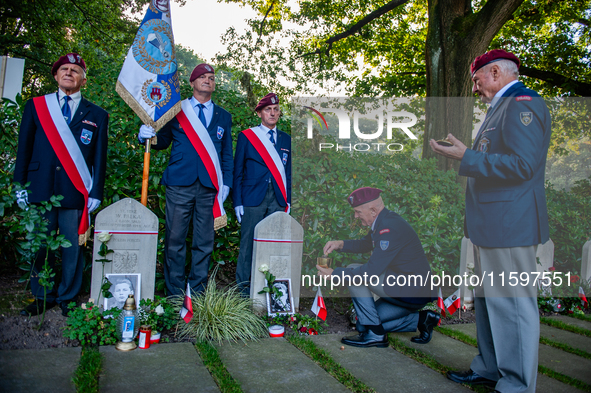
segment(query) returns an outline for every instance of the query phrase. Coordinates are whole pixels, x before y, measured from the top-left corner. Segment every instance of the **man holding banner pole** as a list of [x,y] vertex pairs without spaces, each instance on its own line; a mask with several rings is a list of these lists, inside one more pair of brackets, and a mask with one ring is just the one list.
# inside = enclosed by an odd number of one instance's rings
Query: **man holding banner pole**
[[252,265],[253,240],[255,226],[264,218],[278,211],[284,211],[289,213],[291,200],[291,137],[287,134],[278,130],[276,126],[281,114],[278,96],[274,93],[268,93],[258,104],[254,110],[261,119],[261,125],[242,131],[238,136],[234,169],[233,198],[237,219],[241,224],[241,236],[240,249],[237,264],[236,280],[243,296],[248,297],[250,293],[250,281]]
[[232,117],[227,111],[213,103],[211,97],[215,87],[215,76],[213,67],[207,64],[198,64],[191,74],[190,80],[194,96],[181,102],[181,111],[156,134],[152,128],[145,125],[140,128],[138,138],[142,141],[156,136],[156,142],[151,146],[156,150],[167,149],[172,143],[172,149],[169,162],[160,183],[166,186],[166,224],[164,272],[168,295],[182,295],[185,288],[185,272],[186,240],[190,223],[193,222],[191,269],[188,279],[192,291],[196,293],[203,292],[207,284],[208,269],[214,241],[214,230],[224,226],[226,219],[223,203],[229,194],[233,168],[231,129]]
[[[106,168],[107,148],[108,112],[81,97],[80,88],[86,84],[86,64],[78,53],[70,53],[59,58],[52,67],[52,73],[59,87],[58,92],[31,99],[26,103],[20,128],[17,156],[14,173],[14,181],[24,186],[29,183],[28,190],[17,191],[17,203],[24,209],[29,202],[35,204],[49,200],[54,195],[62,195],[61,206],[47,211],[43,216],[48,222],[48,233],[55,230],[71,242],[71,246],[61,249],[62,278],[58,289],[54,288],[46,294],[46,310],[59,304],[65,317],[69,313],[68,303],[75,301],[81,287],[84,264],[82,247],[89,235],[89,214],[99,206],[102,200]],[[43,248],[38,253],[31,272],[31,288],[36,300],[20,312],[22,316],[37,315],[43,311],[44,288],[39,283],[38,273],[45,261],[46,253]],[[55,253],[49,252],[49,264],[53,268]]]

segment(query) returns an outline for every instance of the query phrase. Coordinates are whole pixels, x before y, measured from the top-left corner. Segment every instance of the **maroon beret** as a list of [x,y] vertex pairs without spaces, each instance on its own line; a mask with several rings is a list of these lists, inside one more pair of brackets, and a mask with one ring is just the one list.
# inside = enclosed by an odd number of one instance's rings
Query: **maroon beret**
[[377,199],[380,197],[380,193],[384,191],[380,189],[369,187],[364,187],[355,190],[351,193],[347,199],[350,205],[354,208],[361,205]]
[[56,75],[58,68],[65,64],[74,64],[80,66],[86,73],[86,65],[84,61],[81,56],[76,53],[69,53],[59,58],[53,65],[52,68],[52,75]]
[[482,55],[477,57],[471,65],[471,75],[473,76],[475,72],[484,66],[492,62],[497,61],[502,59],[506,59],[514,62],[519,69],[520,63],[519,59],[512,53],[508,52],[501,49],[495,49],[490,51],[489,51]]
[[199,77],[204,74],[209,73],[215,73],[213,67],[205,63],[201,63],[195,67],[190,76],[190,82],[192,82]]
[[277,104],[279,104],[279,100],[278,96],[274,93],[269,93],[264,97],[260,100],[255,109],[255,112],[260,110],[267,106]]

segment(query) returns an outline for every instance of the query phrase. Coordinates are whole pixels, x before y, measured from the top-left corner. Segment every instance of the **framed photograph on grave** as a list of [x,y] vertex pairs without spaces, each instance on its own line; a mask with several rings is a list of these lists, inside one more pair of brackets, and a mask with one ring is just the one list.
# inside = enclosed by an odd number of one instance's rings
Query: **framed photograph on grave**
[[282,297],[277,297],[273,294],[266,293],[267,307],[269,316],[273,316],[279,314],[294,314],[294,308],[291,284],[291,279],[277,279],[273,282],[273,286],[280,290],[282,294]]
[[113,296],[110,298],[104,298],[104,309],[107,310],[113,308],[117,308],[122,309],[129,294],[133,294],[138,310],[141,296],[140,292],[141,288],[141,273],[131,273],[129,274],[106,274],[105,277],[111,283],[110,292]]

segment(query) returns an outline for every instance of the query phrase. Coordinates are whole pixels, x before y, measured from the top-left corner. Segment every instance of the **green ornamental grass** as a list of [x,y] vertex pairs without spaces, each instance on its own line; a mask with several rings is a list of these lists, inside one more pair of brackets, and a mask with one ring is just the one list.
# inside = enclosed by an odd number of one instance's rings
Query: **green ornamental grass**
[[[193,316],[189,324],[181,320],[178,325],[180,337],[189,337],[201,341],[214,341],[220,344],[224,341],[232,342],[254,340],[268,335],[267,329],[263,320],[253,312],[253,303],[251,299],[241,297],[239,290],[236,285],[223,289],[217,289],[213,273],[203,294],[192,295]],[[170,300],[177,311],[182,307],[183,297]]]

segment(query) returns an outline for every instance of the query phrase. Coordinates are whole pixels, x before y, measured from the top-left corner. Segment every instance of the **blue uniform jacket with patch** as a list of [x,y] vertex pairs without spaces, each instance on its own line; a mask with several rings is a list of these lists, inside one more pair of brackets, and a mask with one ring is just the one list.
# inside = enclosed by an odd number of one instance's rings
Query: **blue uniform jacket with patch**
[[[435,299],[430,288],[430,267],[417,234],[411,226],[398,213],[383,209],[376,219],[374,230],[369,232],[364,238],[357,240],[346,240],[340,252],[356,253],[372,252],[368,262],[356,268],[336,268],[332,275],[359,276],[368,275],[367,281],[371,275],[378,276],[385,273],[384,284],[384,291],[390,296],[411,303],[421,304],[429,302]],[[401,284],[405,281],[405,285],[388,285],[388,275],[391,284],[397,282]],[[405,276],[405,278],[400,278],[396,281],[398,276]]]
[[[165,149],[172,145],[169,162],[160,183],[169,186],[190,186],[199,178],[202,185],[209,188],[216,188],[213,184],[203,162],[184,131],[175,117],[164,126],[157,134],[157,143],[151,147],[157,150]],[[207,130],[215,147],[221,167],[224,185],[231,187],[232,183],[233,161],[231,131],[232,117],[226,110],[214,104],[214,112]]]
[[[14,173],[14,182],[18,182],[23,186],[30,181],[28,198],[30,203],[37,203],[49,200],[52,195],[62,195],[61,207],[73,209],[84,209],[84,197],[74,186],[55,153],[41,125],[32,99],[26,103],[20,128],[17,156]],[[88,196],[99,200],[103,200],[103,193],[106,169],[108,134],[108,114],[105,110],[83,98],[82,98],[69,126],[83,156],[92,177],[92,188]]]
[[459,174],[467,177],[465,234],[476,246],[500,248],[528,246],[544,243],[549,239],[549,231],[544,182],[545,166],[551,131],[551,120],[547,106],[539,95],[519,82],[509,88],[498,102],[489,112],[476,138],[472,149],[467,149],[460,165]]
[[[260,205],[264,198],[268,187],[268,179],[271,178],[274,187],[275,195],[280,206],[285,206],[285,201],[279,188],[269,169],[258,152],[251,143],[241,131],[238,137],[235,159],[233,189],[233,200],[234,206],[247,206],[251,207]],[[291,204],[291,137],[287,134],[281,131],[277,130],[277,139],[275,148],[284,166],[286,178],[287,198],[287,202]]]

